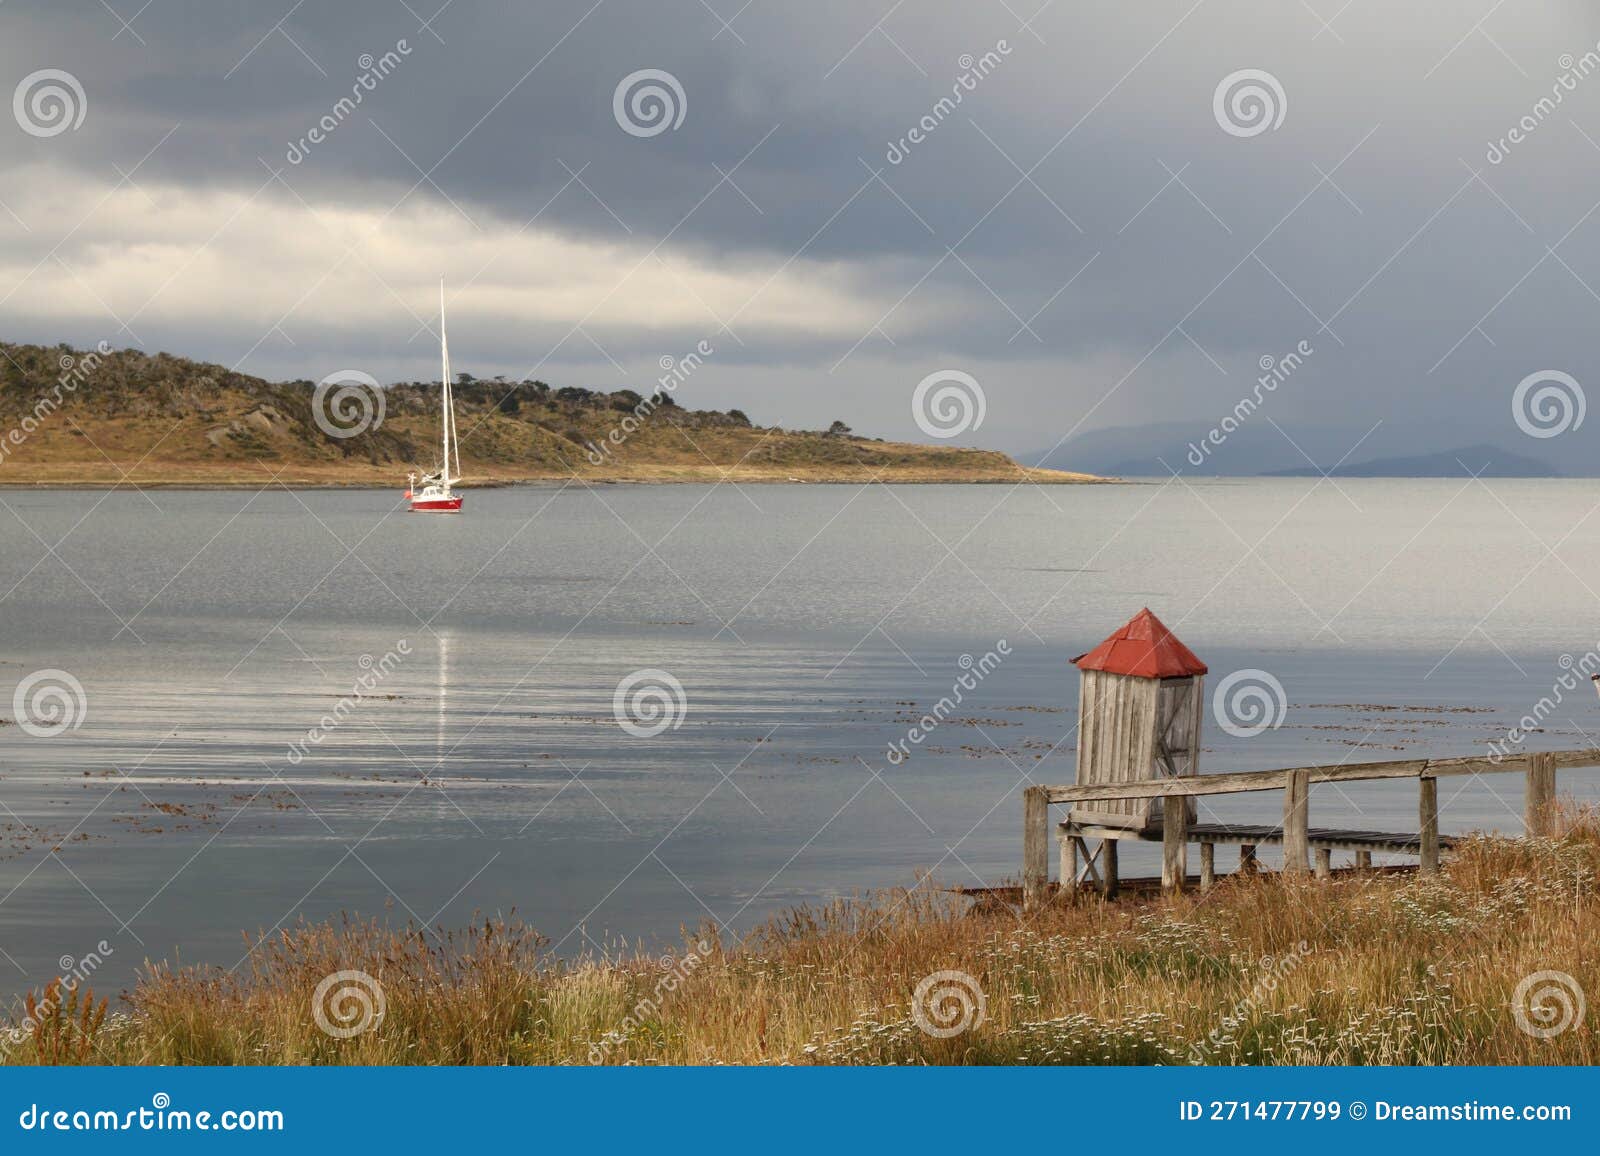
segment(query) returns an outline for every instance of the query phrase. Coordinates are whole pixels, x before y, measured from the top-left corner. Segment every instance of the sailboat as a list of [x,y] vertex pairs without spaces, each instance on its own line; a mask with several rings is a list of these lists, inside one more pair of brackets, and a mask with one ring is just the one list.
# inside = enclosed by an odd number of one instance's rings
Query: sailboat
[[452,492],[453,485],[461,479],[448,348],[445,330],[445,286],[441,277],[440,298],[442,377],[442,463],[436,472],[421,476],[422,489],[417,489],[417,474],[408,475],[409,486],[406,495],[412,512],[461,512],[463,496]]

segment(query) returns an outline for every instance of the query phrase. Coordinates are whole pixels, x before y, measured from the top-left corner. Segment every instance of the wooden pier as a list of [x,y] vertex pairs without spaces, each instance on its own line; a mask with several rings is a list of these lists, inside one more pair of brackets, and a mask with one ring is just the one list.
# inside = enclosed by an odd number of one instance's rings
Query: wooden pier
[[[1456,841],[1439,832],[1438,780],[1465,775],[1521,773],[1525,779],[1524,824],[1529,836],[1550,836],[1558,770],[1600,767],[1600,747],[1493,758],[1489,756],[1329,765],[1062,786],[1033,786],[1022,791],[1024,812],[1022,898],[1025,910],[1044,906],[1053,890],[1049,877],[1050,805],[1089,803],[1092,815],[1101,813],[1106,801],[1160,800],[1160,821],[1132,828],[1074,819],[1071,812],[1057,826],[1061,882],[1058,892],[1074,899],[1085,881],[1109,898],[1119,891],[1117,845],[1123,838],[1162,844],[1162,890],[1174,893],[1186,887],[1188,845],[1200,846],[1199,888],[1212,887],[1216,877],[1215,848],[1218,844],[1238,845],[1240,871],[1256,870],[1256,850],[1262,846],[1282,846],[1285,872],[1331,876],[1333,852],[1353,852],[1357,868],[1370,868],[1372,853],[1416,855],[1420,872],[1437,871],[1441,857]],[[1418,785],[1418,829],[1413,833],[1311,827],[1308,791],[1313,784],[1415,779]],[[1284,793],[1281,825],[1191,822],[1188,801],[1197,797],[1274,790]]]

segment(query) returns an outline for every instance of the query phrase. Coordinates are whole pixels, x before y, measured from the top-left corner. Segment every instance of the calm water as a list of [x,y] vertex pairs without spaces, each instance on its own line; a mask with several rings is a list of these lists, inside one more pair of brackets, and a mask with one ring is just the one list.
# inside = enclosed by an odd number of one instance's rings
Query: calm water
[[[144,957],[236,965],[246,953],[241,933],[347,911],[450,925],[513,908],[567,953],[621,939],[657,944],[704,918],[745,926],[792,904],[912,881],[926,867],[950,883],[995,883],[1017,871],[1021,784],[1072,781],[1077,674],[1067,662],[1148,603],[1222,676],[1245,667],[1267,671],[1285,688],[1283,724],[1250,738],[1230,736],[1207,714],[1204,764],[1215,770],[1482,751],[1600,639],[1600,488],[1590,481],[1265,481],[1071,488],[821,486],[530,488],[471,493],[463,518],[407,516],[379,492],[0,493],[0,717],[16,718],[9,692],[35,670],[66,670],[84,687],[80,727],[46,737],[0,728],[0,992],[20,991],[106,940],[114,949],[101,983],[125,984]],[[684,689],[679,725],[651,738],[627,734],[613,715],[618,682],[640,669],[668,672]],[[1414,789],[1385,784],[1315,791],[1312,822],[1414,827]],[[1507,775],[1445,785],[1445,829],[1519,828],[1521,781]],[[1003,638],[1010,652],[958,713],[900,766],[887,763],[885,748]],[[1529,746],[1582,746],[1600,727],[1600,703],[1586,690],[1564,703]],[[317,743],[306,737],[365,673],[376,687]],[[1269,817],[1276,797],[1216,801],[1213,817]],[[1125,870],[1155,867],[1140,847]],[[1562,787],[1596,797],[1576,773]]]

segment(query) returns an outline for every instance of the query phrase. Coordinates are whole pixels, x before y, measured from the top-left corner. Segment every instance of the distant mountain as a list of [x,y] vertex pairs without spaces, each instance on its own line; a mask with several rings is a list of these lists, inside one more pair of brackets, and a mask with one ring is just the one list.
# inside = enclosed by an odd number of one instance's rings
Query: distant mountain
[[[1329,469],[1327,475],[1333,477],[1464,477],[1469,473],[1480,476],[1501,478],[1518,477],[1540,478],[1561,476],[1559,471],[1535,459],[1494,446],[1481,444],[1432,454],[1379,458]],[[1307,467],[1267,471],[1266,476],[1293,477],[1320,477],[1324,471]]]
[[[1592,422],[1550,438],[1523,436],[1509,419],[1498,430],[1448,414],[1433,415],[1420,424],[1415,417],[1387,420],[1374,427],[1299,425],[1282,419],[1277,426],[1262,413],[1213,442],[1210,427],[1199,422],[1160,422],[1077,433],[1052,450],[1017,453],[1017,459],[1025,465],[1083,470],[1107,477],[1165,477],[1175,472],[1185,477],[1318,476],[1317,463],[1327,468],[1342,462],[1336,476],[1458,476],[1464,472],[1456,458],[1476,469],[1488,466],[1486,477],[1600,477],[1600,422]],[[1516,449],[1494,444],[1502,439]]]
[[1311,466],[1311,462],[1337,461],[1357,443],[1383,453],[1388,447],[1360,442],[1369,427],[1287,428],[1288,436],[1264,420],[1233,430],[1220,445],[1205,445],[1207,429],[1194,422],[1165,422],[1129,427],[1115,427],[1076,434],[1052,450],[1016,454],[1018,460],[1026,465],[1083,470],[1104,476],[1131,477],[1164,477],[1176,472],[1186,476],[1253,476],[1272,471]]

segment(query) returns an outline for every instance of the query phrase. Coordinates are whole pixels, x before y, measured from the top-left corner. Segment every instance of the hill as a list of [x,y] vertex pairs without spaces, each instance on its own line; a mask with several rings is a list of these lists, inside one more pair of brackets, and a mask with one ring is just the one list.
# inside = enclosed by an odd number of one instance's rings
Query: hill
[[[1558,471],[1541,461],[1494,446],[1481,444],[1437,453],[1383,458],[1333,467],[1327,471],[1327,476],[1345,478],[1416,478],[1439,477],[1465,478],[1469,475],[1498,478],[1543,478],[1560,476]],[[1323,471],[1309,467],[1269,471],[1268,476],[1293,477],[1320,477]]]
[[[0,343],[0,485],[259,485],[275,475],[286,485],[403,485],[407,472],[435,468],[439,426],[438,383],[319,387],[308,381],[277,383],[168,354]],[[1023,468],[1002,452],[881,441],[854,436],[841,422],[825,433],[755,426],[741,411],[687,410],[662,389],[647,399],[630,390],[599,392],[538,382],[477,381],[462,373],[455,394],[462,466],[468,485],[547,480],[682,482],[729,480],[741,482],[1080,482],[1101,480],[1085,474]]]

